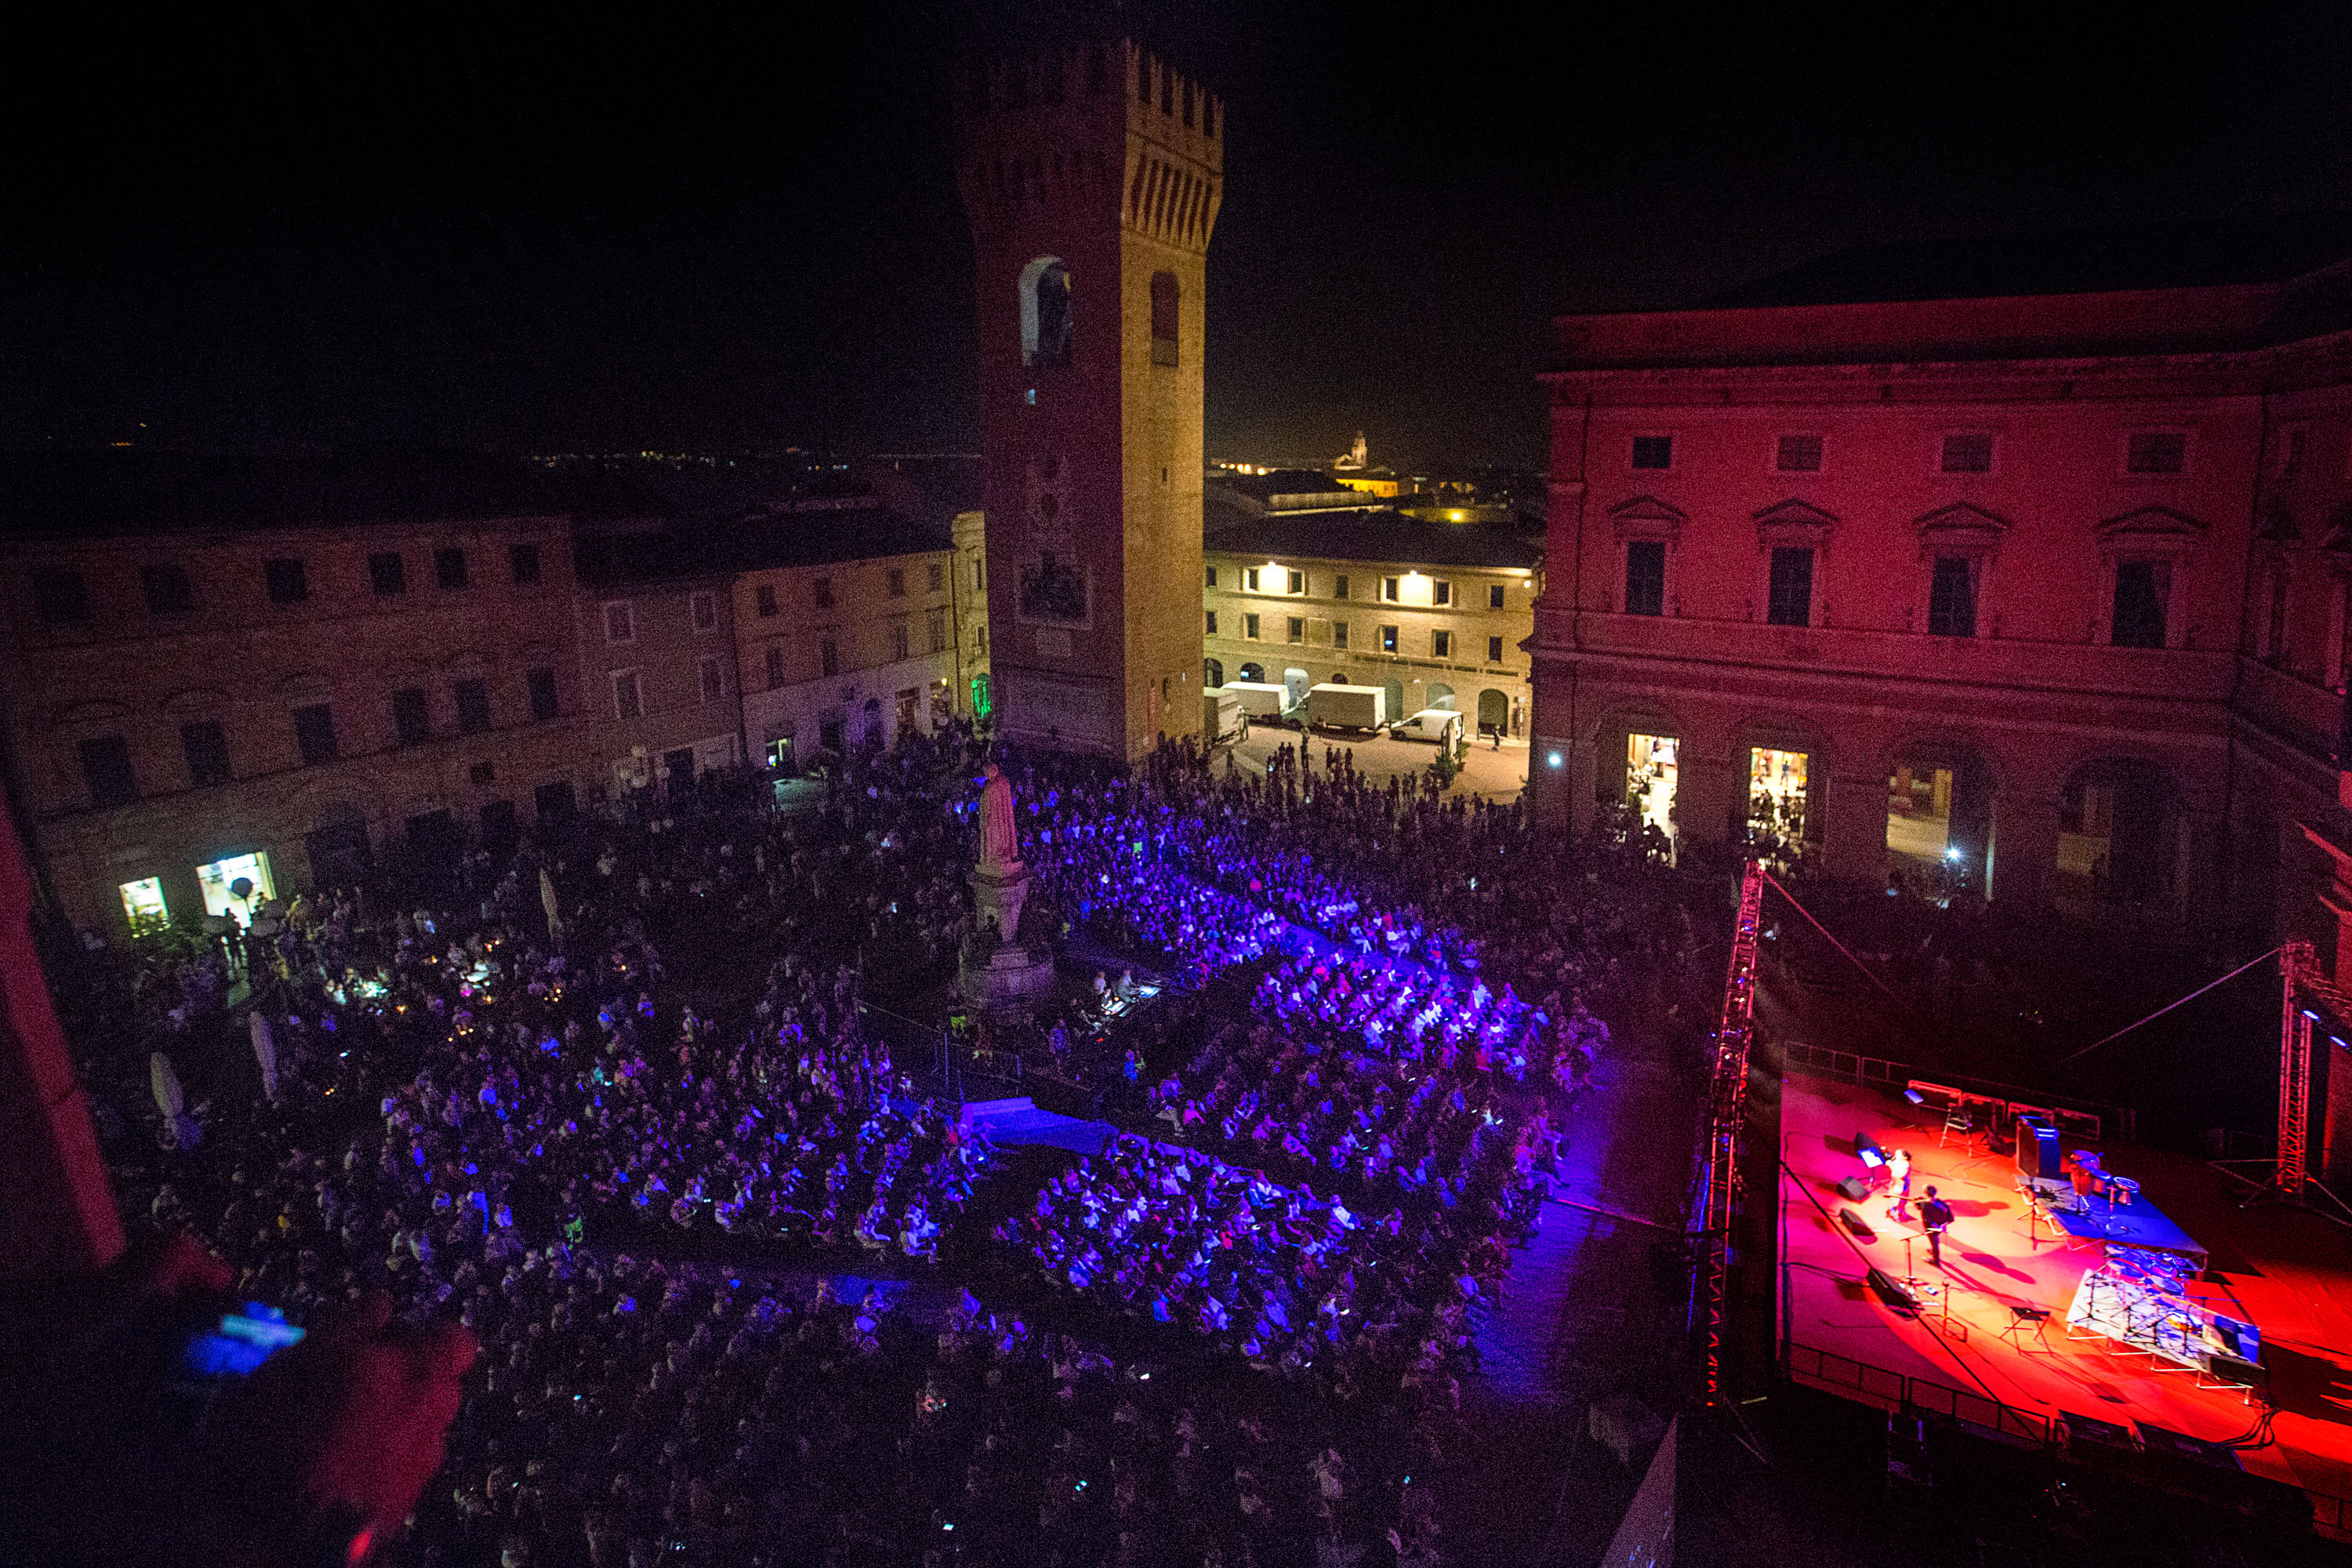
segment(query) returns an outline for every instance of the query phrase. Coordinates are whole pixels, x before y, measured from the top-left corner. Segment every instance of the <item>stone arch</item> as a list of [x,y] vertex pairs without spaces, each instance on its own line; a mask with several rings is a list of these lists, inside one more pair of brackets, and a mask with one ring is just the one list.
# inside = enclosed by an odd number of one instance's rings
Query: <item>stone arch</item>
[[1940,903],[1963,891],[1990,899],[1998,861],[1999,808],[2003,775],[1987,749],[1961,732],[1927,728],[1896,736],[1886,749],[1887,805],[1885,871],[1891,888],[1898,884]]
[[1828,789],[1834,757],[1822,733],[1795,716],[1769,713],[1752,716],[1737,727],[1732,759],[1734,776],[1732,841],[1748,844],[1766,859],[1781,862],[1818,858],[1823,847],[1829,814]]
[[1481,689],[1476,699],[1476,722],[1480,732],[1487,734],[1507,732],[1509,725],[1509,699],[1502,689],[1489,687]]
[[1058,257],[1040,256],[1024,266],[1018,282],[1024,367],[1067,365],[1071,360],[1074,344],[1073,285],[1067,267]]
[[1400,679],[1391,679],[1383,683],[1384,695],[1384,710],[1391,720],[1409,717],[1404,709],[1404,685]]
[[1204,686],[1211,689],[1221,688],[1225,684],[1223,666],[1221,660],[1213,657],[1203,657],[1203,675]]
[[2189,820],[2186,797],[2172,769],[2163,762],[2127,753],[2100,753],[2076,763],[2059,784],[2059,835],[2050,886],[2054,901],[2078,914],[2172,913],[2179,906],[2183,868],[2188,858],[2183,839]]
[[1444,682],[1431,681],[1425,685],[1425,706],[1430,709],[1455,710],[1457,706],[1453,688]]
[[1259,684],[1265,682],[1265,673],[1264,667],[1256,661],[1245,661],[1239,667],[1238,679],[1244,683]]

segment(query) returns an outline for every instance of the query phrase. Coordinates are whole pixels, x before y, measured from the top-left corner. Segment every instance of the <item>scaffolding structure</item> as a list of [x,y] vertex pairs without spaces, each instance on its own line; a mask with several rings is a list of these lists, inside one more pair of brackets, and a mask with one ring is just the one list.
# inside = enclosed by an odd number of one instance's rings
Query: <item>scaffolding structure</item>
[[1693,1311],[1702,1347],[1706,1400],[1710,1406],[1727,1403],[1723,1362],[1730,1237],[1739,1188],[1738,1162],[1746,1115],[1745,1102],[1753,1026],[1760,905],[1765,878],[1760,863],[1751,858],[1745,866],[1717,1034],[1708,1104],[1706,1153],[1696,1173],[1698,1187],[1689,1211],[1690,1237],[1694,1244]]

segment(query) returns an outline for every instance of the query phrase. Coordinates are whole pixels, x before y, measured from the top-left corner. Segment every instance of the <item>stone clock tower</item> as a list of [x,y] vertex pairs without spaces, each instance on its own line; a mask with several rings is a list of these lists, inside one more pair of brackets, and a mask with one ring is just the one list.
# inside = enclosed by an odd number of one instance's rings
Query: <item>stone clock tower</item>
[[1089,45],[969,74],[959,85],[956,106],[958,184],[975,237],[991,653],[999,726],[1021,739],[1136,759],[1160,736],[1200,731],[1202,659],[1202,512],[1205,254],[1222,195],[1222,105],[1131,44]]

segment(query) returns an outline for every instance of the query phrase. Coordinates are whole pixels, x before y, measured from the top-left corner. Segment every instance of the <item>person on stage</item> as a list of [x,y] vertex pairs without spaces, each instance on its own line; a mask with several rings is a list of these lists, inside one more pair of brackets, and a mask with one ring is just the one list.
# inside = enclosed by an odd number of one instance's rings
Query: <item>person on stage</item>
[[1935,1186],[1931,1184],[1926,1187],[1919,1215],[1930,1244],[1931,1265],[1940,1268],[1940,1244],[1942,1237],[1956,1216],[1950,1205],[1940,1198]]
[[1888,1213],[1890,1220],[1901,1222],[1906,1219],[1910,1193],[1911,1157],[1906,1150],[1895,1149],[1888,1160],[1889,1189],[1892,1201]]

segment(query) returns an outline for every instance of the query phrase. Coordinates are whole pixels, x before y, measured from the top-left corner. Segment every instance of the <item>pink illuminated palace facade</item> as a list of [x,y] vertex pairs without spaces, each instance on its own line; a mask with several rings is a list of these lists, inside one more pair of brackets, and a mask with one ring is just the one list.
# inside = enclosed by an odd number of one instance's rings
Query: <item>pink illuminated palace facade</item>
[[2352,227],[2341,219],[1919,246],[1844,254],[1688,310],[1560,318],[1550,392],[1549,574],[1530,644],[1537,694],[1531,799],[1568,832],[1621,821],[1655,828],[1676,847],[1740,841],[1830,874],[2052,905],[2082,916],[2143,926],[2263,930],[2314,925],[2332,858],[2318,840],[2346,838],[2336,781],[2352,615]]

